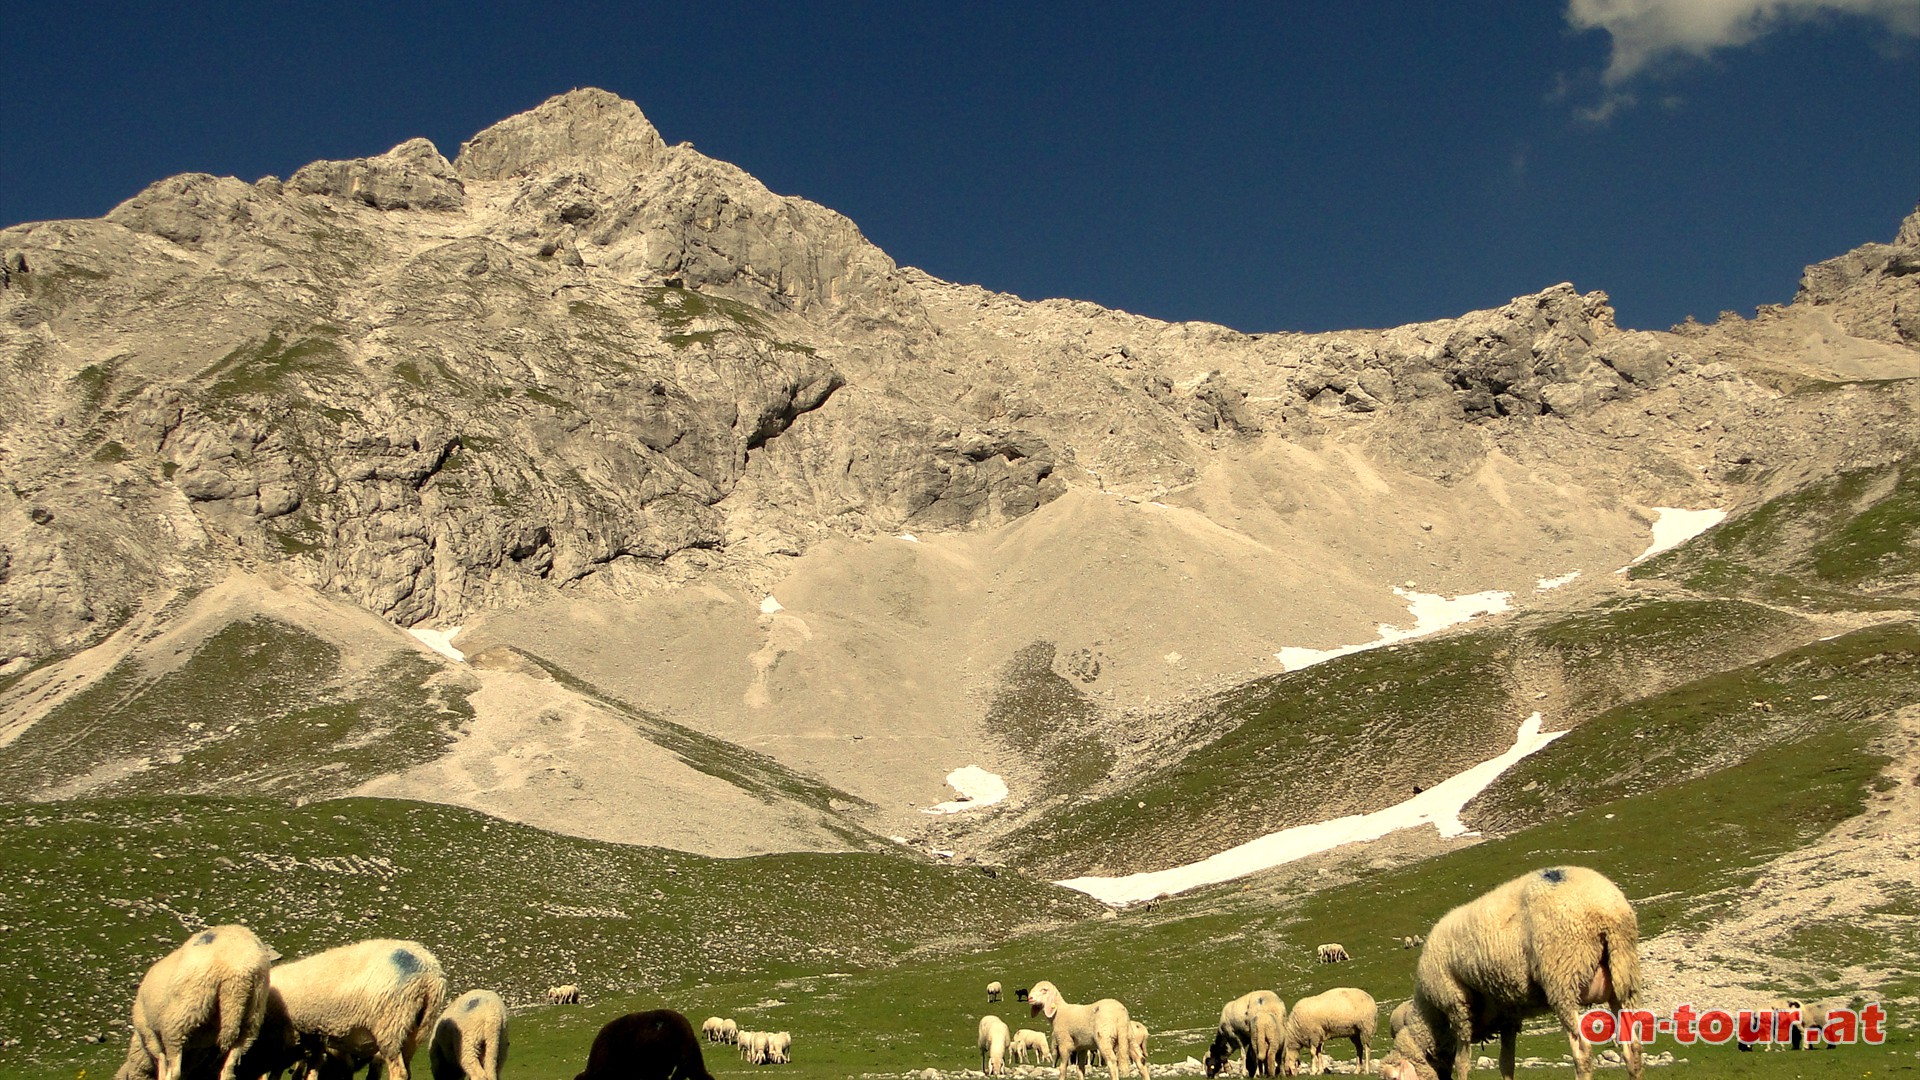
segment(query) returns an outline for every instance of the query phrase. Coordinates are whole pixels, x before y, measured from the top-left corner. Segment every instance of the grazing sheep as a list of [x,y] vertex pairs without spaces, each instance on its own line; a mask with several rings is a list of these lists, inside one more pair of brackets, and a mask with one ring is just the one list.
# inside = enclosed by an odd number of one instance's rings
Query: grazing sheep
[[998,981],[992,981],[988,983],[986,988],[989,1002],[1000,1002],[1002,994],[1002,984]]
[[325,1073],[326,1059],[347,1063],[349,1072],[367,1057],[383,1065],[390,1080],[408,1080],[412,1055],[446,1001],[446,983],[440,963],[426,947],[415,941],[376,939],[336,948],[272,968],[266,1014],[260,1035],[238,1074],[244,1080],[279,1072],[301,1060]]
[[126,1060],[116,1074],[116,1080],[154,1077],[158,1080],[180,1080],[186,1070],[187,1053],[216,1055],[221,1059],[220,1080],[234,1080],[239,1063],[258,1036],[267,1008],[269,969],[277,955],[244,926],[224,925],[201,931],[151,966],[139,984],[132,1008],[133,1032]]
[[1397,1006],[1389,1016],[1390,1039],[1396,1039],[1402,1030],[1409,1024],[1413,1009],[1413,1002],[1410,998]]
[[791,1052],[792,1038],[789,1031],[781,1031],[769,1034],[767,1050],[769,1063],[776,1064],[791,1064]]
[[468,992],[449,1004],[437,1023],[429,1049],[429,1064],[433,1080],[497,1080],[506,1062],[509,1047],[507,1009],[499,994],[478,988]]
[[1351,958],[1344,946],[1337,943],[1320,944],[1317,948],[1317,958],[1319,963],[1334,963],[1347,961]]
[[1027,1002],[1029,999],[1029,988],[1024,987],[1016,989],[1016,1000],[1020,1002]]
[[669,1008],[625,1015],[607,1023],[596,1033],[585,1069],[574,1080],[714,1080],[705,1065],[697,1035],[687,1017]]
[[1054,1063],[1054,1056],[1051,1044],[1046,1034],[1038,1030],[1022,1028],[1013,1032],[1009,1044],[1009,1051],[1016,1061],[1027,1065],[1029,1054],[1033,1055],[1034,1063],[1049,1064]]
[[737,1035],[737,1044],[740,1056],[750,1064],[766,1064],[768,1033],[757,1031],[740,1031]]
[[[1131,1018],[1125,1005],[1110,998],[1083,1005],[1066,1002],[1051,981],[1041,981],[1032,986],[1029,999],[1031,1015],[1045,1014],[1052,1022],[1052,1034],[1060,1064],[1059,1080],[1065,1080],[1074,1055],[1082,1051],[1095,1056],[1092,1060],[1105,1059],[1109,1066],[1112,1080],[1118,1080],[1126,1064],[1133,1064],[1143,1080],[1151,1080],[1145,1057],[1132,1058],[1130,1031]],[[1083,1078],[1088,1074],[1084,1063],[1079,1066]]]
[[1280,1057],[1284,1040],[1284,1023],[1280,1012],[1273,1010],[1263,1010],[1254,1015],[1247,1053],[1249,1076],[1279,1076]]
[[1005,1059],[1010,1040],[1009,1026],[999,1017],[987,1014],[979,1020],[977,1032],[977,1044],[980,1051],[983,1071],[988,1075],[1003,1075],[1005,1071]]
[[548,1004],[566,1004],[577,1005],[581,1004],[580,988],[572,983],[550,987],[547,991],[546,996]]
[[1824,1045],[1828,1049],[1835,1049],[1840,1044],[1826,1041],[1822,1038],[1828,1019],[1829,1007],[1818,1005],[1803,1005],[1798,999],[1788,999],[1785,1007],[1798,1015],[1790,1026],[1789,1046],[1796,1050],[1812,1050]]
[[[1502,1076],[1514,1076],[1515,1042],[1523,1019],[1549,1011],[1561,1022],[1573,1051],[1576,1080],[1591,1080],[1593,1049],[1579,1033],[1578,1020],[1585,1007],[1603,1005],[1614,1011],[1633,1005],[1640,989],[1637,918],[1625,897],[1607,877],[1587,868],[1568,866],[1542,869],[1517,878],[1449,912],[1434,925],[1418,963],[1412,1015],[1395,1040],[1395,1057],[1381,1073],[1392,1080],[1467,1080],[1474,1043],[1500,1035]],[[1644,1074],[1640,1044],[1623,1038],[1622,1045],[1630,1078],[1641,1080]]]
[[1146,1059],[1149,1031],[1142,1022],[1135,1020],[1130,1020],[1129,1027],[1129,1043],[1132,1060],[1139,1063],[1145,1063]]
[[711,1016],[702,1022],[701,1033],[704,1040],[709,1043],[717,1043],[722,1041],[722,1031],[724,1023],[723,1019],[717,1016]]
[[1221,1010],[1219,1027],[1206,1059],[1207,1074],[1209,1078],[1217,1076],[1223,1071],[1231,1053],[1238,1048],[1245,1047],[1248,1075],[1256,1075],[1256,1057],[1253,1047],[1254,1024],[1257,1016],[1263,1013],[1273,1013],[1276,1031],[1283,1031],[1285,1016],[1285,1003],[1272,990],[1255,990],[1227,1003]]
[[1372,1038],[1378,1022],[1377,1004],[1370,995],[1356,988],[1336,988],[1297,1001],[1287,1018],[1282,1051],[1282,1075],[1298,1075],[1300,1070],[1299,1051],[1305,1047],[1310,1052],[1312,1072],[1317,1075],[1325,1071],[1324,1044],[1330,1040],[1345,1038],[1353,1041],[1362,1072],[1368,1071]]
[[736,1021],[730,1018],[722,1018],[721,1023],[721,1042],[731,1045],[737,1044],[739,1031]]

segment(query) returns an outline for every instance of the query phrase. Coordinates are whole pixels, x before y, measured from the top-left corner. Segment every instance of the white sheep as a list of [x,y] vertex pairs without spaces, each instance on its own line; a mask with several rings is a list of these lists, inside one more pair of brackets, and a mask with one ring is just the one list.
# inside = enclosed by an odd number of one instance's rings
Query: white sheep
[[467,992],[449,1004],[436,1025],[429,1050],[429,1064],[433,1080],[497,1080],[506,1062],[509,1046],[507,1008],[500,995],[490,990],[478,989]]
[[[1549,1011],[1561,1022],[1573,1052],[1576,1080],[1592,1078],[1592,1049],[1579,1032],[1578,1018],[1586,1006],[1604,1005],[1615,1012],[1634,1003],[1640,988],[1637,920],[1630,904],[1615,884],[1591,868],[1550,867],[1519,877],[1447,913],[1431,930],[1417,966],[1414,1005],[1405,1027],[1396,1035],[1394,1059],[1383,1065],[1382,1076],[1391,1080],[1467,1080],[1475,1042],[1500,1035],[1502,1076],[1514,1076],[1516,1039],[1524,1018]],[[1644,1072],[1640,1045],[1623,1036],[1624,1057],[1631,1080],[1642,1080]]]
[[739,1028],[736,1022],[730,1018],[721,1018],[720,1041],[727,1044],[736,1045],[738,1041]]
[[991,1014],[980,1017],[977,1028],[977,1045],[981,1055],[981,1069],[988,1075],[1003,1075],[1005,1071],[1005,1060],[1010,1040],[1009,1027],[1000,1017]]
[[1214,1077],[1223,1071],[1230,1055],[1236,1049],[1247,1048],[1247,1073],[1255,1076],[1256,1060],[1253,1050],[1254,1019],[1261,1013],[1274,1014],[1277,1031],[1284,1028],[1285,1006],[1281,998],[1271,990],[1255,990],[1229,1002],[1221,1009],[1219,1026],[1206,1058],[1207,1077]]
[[1033,1057],[1034,1063],[1050,1064],[1054,1062],[1053,1050],[1047,1035],[1041,1031],[1023,1028],[1013,1032],[1009,1044],[1010,1054],[1021,1064],[1028,1063],[1029,1054]]
[[1317,946],[1317,958],[1320,963],[1334,963],[1347,961],[1351,958],[1344,946],[1337,943],[1328,943]]
[[988,983],[986,987],[989,1002],[1000,1002],[1003,990],[1001,982],[996,980]]
[[260,1056],[260,1065],[250,1066],[249,1077],[278,1072],[299,1057],[312,1062],[316,1044],[327,1053],[354,1061],[369,1054],[385,1066],[389,1080],[408,1080],[412,1055],[446,1001],[446,981],[438,959],[418,941],[376,939],[335,948],[271,969],[266,1023],[256,1045],[269,1042],[268,1029],[273,1031],[273,1051]]
[[1129,1044],[1131,1056],[1133,1061],[1144,1064],[1146,1059],[1149,1031],[1142,1022],[1135,1020],[1130,1020],[1129,1027]]
[[702,1023],[701,1032],[705,1041],[711,1043],[717,1043],[722,1041],[722,1030],[724,1023],[723,1019],[717,1016],[710,1016]]
[[1409,999],[1399,1004],[1392,1012],[1389,1019],[1390,1039],[1396,1039],[1402,1030],[1409,1024],[1413,1009],[1413,1001]]
[[769,1063],[776,1064],[791,1064],[791,1052],[792,1038],[790,1032],[784,1031],[770,1033],[768,1037],[767,1052]]
[[738,1032],[739,1045],[741,1056],[751,1064],[768,1064],[771,1053],[773,1035],[769,1032],[759,1031]]
[[220,1080],[234,1080],[240,1061],[259,1034],[267,1007],[269,969],[277,955],[244,926],[224,925],[201,931],[151,966],[139,984],[132,1008],[133,1032],[126,1060],[116,1074],[116,1080],[154,1077],[158,1080],[181,1080],[188,1051],[213,1052],[222,1058]]
[[570,1004],[577,1005],[581,1003],[581,997],[579,987],[573,983],[549,987],[546,995],[548,1004]]
[[1353,1041],[1362,1073],[1369,1070],[1371,1041],[1379,1021],[1376,1001],[1363,990],[1348,987],[1332,989],[1297,1001],[1287,1018],[1282,1053],[1282,1075],[1298,1075],[1300,1068],[1299,1051],[1306,1048],[1310,1054],[1311,1070],[1316,1076],[1326,1070],[1322,1049],[1329,1040],[1345,1038]]
[[[1114,999],[1102,999],[1089,1005],[1067,1003],[1051,981],[1042,981],[1031,986],[1029,997],[1031,1014],[1045,1014],[1052,1022],[1053,1039],[1060,1064],[1059,1080],[1065,1080],[1075,1054],[1083,1051],[1107,1062],[1113,1080],[1119,1080],[1124,1065],[1132,1063],[1143,1080],[1151,1080],[1145,1057],[1134,1059],[1131,1050],[1130,1015],[1125,1005]],[[1086,1076],[1086,1065],[1081,1065],[1081,1076]]]
[[1272,1010],[1262,1010],[1253,1016],[1247,1052],[1249,1076],[1278,1076],[1280,1059],[1284,1038],[1284,1021],[1280,1012]]

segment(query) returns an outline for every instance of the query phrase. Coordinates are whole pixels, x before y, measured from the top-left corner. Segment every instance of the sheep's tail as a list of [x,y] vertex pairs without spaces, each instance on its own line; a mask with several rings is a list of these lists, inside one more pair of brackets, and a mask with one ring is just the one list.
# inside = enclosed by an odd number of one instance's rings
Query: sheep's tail
[[1642,979],[1639,962],[1637,927],[1632,921],[1601,931],[1602,956],[1601,962],[1607,973],[1612,993],[1612,1004],[1616,1009],[1631,1006],[1638,1000]]

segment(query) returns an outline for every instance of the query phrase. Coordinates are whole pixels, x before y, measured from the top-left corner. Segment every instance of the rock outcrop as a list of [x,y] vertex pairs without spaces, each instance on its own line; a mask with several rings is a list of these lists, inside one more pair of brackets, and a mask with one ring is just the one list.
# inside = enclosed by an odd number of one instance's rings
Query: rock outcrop
[[[0,662],[43,656],[91,641],[160,580],[189,580],[227,565],[268,566],[361,603],[400,625],[448,619],[570,588],[641,590],[714,572],[762,576],[756,565],[829,536],[994,525],[1028,514],[1074,484],[1155,493],[1192,481],[1219,455],[1258,441],[1336,438],[1353,424],[1417,472],[1452,483],[1505,441],[1539,437],[1575,471],[1581,455],[1563,429],[1701,366],[1685,336],[1619,330],[1604,295],[1563,285],[1456,319],[1379,331],[1252,335],[1203,324],[1167,324],[1075,301],[1023,301],[898,267],[839,213],[768,190],[740,169],[663,140],[636,105],[598,90],[567,93],[475,135],[451,164],[421,138],[371,158],[310,164],[283,183],[189,174],[157,182],[99,220],[37,223],[0,231],[0,453],[14,486],[0,514]],[[1800,303],[1831,308],[1854,333],[1895,343],[1916,341],[1913,220],[1895,245],[1874,245],[1810,269]],[[1678,484],[1697,464],[1649,464],[1646,483]]]

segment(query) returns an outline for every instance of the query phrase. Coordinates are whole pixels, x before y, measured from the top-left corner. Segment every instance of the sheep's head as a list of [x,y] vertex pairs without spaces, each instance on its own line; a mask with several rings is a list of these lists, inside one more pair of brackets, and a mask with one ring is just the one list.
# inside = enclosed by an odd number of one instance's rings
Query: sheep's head
[[1216,1035],[1210,1047],[1205,1059],[1206,1076],[1210,1079],[1216,1077],[1224,1070],[1227,1063],[1230,1049],[1228,1042],[1224,1035]]
[[1054,1016],[1061,1002],[1060,994],[1051,982],[1044,980],[1033,985],[1029,991],[1030,1016],[1043,1014],[1050,1019]]

